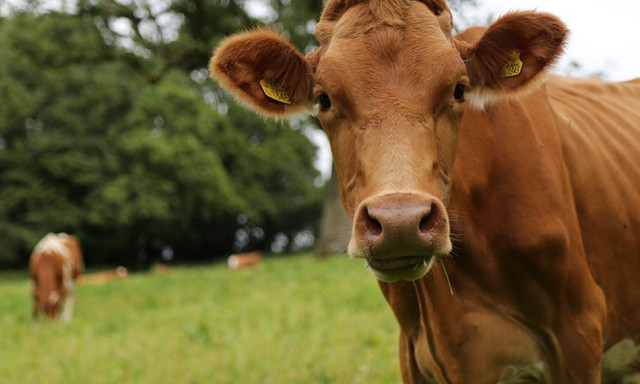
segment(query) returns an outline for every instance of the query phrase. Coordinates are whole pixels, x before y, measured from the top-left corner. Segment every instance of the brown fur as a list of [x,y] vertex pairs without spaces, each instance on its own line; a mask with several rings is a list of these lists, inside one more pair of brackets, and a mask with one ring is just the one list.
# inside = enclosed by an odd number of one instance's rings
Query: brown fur
[[[451,35],[449,10],[442,1],[329,1],[315,32],[322,46],[303,60],[313,76],[313,98],[326,94],[332,105],[318,115],[332,147],[343,203],[354,226],[348,254],[367,260],[400,324],[400,357],[402,377],[405,383],[486,384],[528,378],[552,384],[599,384],[602,351],[626,337],[640,337],[640,293],[635,272],[640,269],[640,219],[632,213],[640,209],[640,168],[637,162],[640,137],[640,81],[618,84],[560,79],[543,75],[562,52],[568,29],[553,15],[530,12],[509,13],[487,29],[474,28],[456,37]],[[516,49],[525,65],[519,75],[502,79],[501,71]],[[222,77],[221,83],[242,99],[250,96]],[[255,60],[257,68],[270,67],[273,59],[266,54]],[[449,274],[454,297],[436,259],[442,259]],[[301,61],[288,47],[284,56],[297,58],[290,71],[295,74]],[[256,98],[252,102],[262,114],[274,114]],[[264,37],[244,35],[259,47]],[[311,98],[298,100],[298,109],[313,103]],[[464,98],[455,97],[463,84],[468,89]]]

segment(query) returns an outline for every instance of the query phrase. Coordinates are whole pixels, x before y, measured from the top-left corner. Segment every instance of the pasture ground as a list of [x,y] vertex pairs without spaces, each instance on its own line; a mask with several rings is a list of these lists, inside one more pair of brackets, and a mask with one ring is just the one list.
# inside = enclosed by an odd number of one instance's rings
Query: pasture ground
[[74,320],[67,324],[44,322],[36,329],[31,328],[31,302],[26,274],[0,272],[0,383],[93,383],[240,383],[400,383],[397,353],[398,326],[374,279],[360,262],[341,257],[318,261],[306,254],[284,257],[267,257],[264,263],[252,270],[228,271],[223,263],[194,267],[178,267],[164,273],[159,271],[129,275],[128,279],[97,285],[79,286]]

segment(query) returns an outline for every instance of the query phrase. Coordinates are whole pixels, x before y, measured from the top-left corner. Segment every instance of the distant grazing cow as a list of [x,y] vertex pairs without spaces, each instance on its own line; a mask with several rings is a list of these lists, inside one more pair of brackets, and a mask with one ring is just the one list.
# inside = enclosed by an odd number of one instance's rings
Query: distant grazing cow
[[245,253],[233,254],[228,257],[227,262],[229,269],[235,270],[240,269],[246,268],[253,267],[257,265],[262,262],[263,256],[262,252],[256,251],[258,252],[251,252]]
[[[263,115],[282,118],[315,109],[330,142],[341,189],[341,198],[354,227],[348,249],[350,256],[366,260],[399,322],[401,372],[405,383],[487,384],[519,382],[559,384],[600,384],[602,352],[627,338],[640,339],[640,80],[617,83],[546,76],[546,69],[560,56],[568,34],[565,25],[553,15],[533,12],[509,12],[488,28],[472,28],[459,35],[452,34],[452,15],[445,0],[328,0],[315,32],[320,48],[303,57],[281,34],[262,28],[227,38],[216,51],[210,65],[210,74],[242,102]],[[442,269],[448,269],[453,297]],[[615,8],[602,17],[615,17]]]
[[72,317],[75,301],[76,290],[75,281],[84,268],[83,258],[79,241],[76,237],[63,233],[57,234],[49,233],[36,245],[31,255],[29,268],[30,276],[32,280],[32,290],[34,302],[33,317],[35,321],[42,311],[50,318],[59,318],[63,321],[70,321]]

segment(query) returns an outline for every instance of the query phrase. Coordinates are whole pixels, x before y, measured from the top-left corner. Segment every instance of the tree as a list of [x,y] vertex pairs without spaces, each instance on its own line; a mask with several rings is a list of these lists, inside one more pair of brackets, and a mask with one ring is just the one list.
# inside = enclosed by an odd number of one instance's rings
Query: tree
[[[120,115],[126,107],[135,88],[143,80],[116,61],[115,53],[106,46],[90,21],[56,15],[40,18],[22,15],[3,21],[0,27],[3,38],[0,42],[0,88],[8,101],[0,107],[0,135],[3,145],[0,155],[0,181],[2,188],[0,195],[1,241],[3,245],[3,260],[16,262],[23,260],[40,236],[50,230],[79,231],[83,208],[77,203],[87,191],[100,182],[102,174],[113,159],[106,145],[109,129],[114,129],[107,117]],[[78,140],[84,136],[90,136],[89,140]],[[84,97],[74,96],[81,92]]]
[[247,245],[266,247],[281,234],[290,237],[315,225],[313,218],[319,210],[319,189],[313,184],[318,175],[313,166],[314,147],[301,132],[271,123],[266,125],[257,117],[239,113],[220,99],[215,90],[204,85],[198,70],[189,70],[188,60],[172,63],[146,45],[142,51],[115,41],[109,31],[100,28],[102,19],[90,11],[74,14],[49,13],[39,16],[24,14],[0,20],[0,91],[9,96],[0,106],[0,241],[2,248],[0,263],[25,263],[31,248],[45,232],[66,231],[79,235],[85,247],[88,263],[147,264],[151,253],[167,252],[183,259],[206,258],[231,252],[239,230],[251,229]]

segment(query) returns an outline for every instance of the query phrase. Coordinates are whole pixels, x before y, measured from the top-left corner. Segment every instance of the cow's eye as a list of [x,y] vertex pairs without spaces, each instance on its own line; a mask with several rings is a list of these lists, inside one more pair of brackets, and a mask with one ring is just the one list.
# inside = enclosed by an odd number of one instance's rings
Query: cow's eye
[[455,86],[454,95],[455,100],[460,102],[464,101],[464,96],[466,88],[463,84],[459,83]]
[[318,98],[318,101],[320,105],[322,111],[326,111],[331,108],[331,101],[329,97],[326,93],[321,93]]

